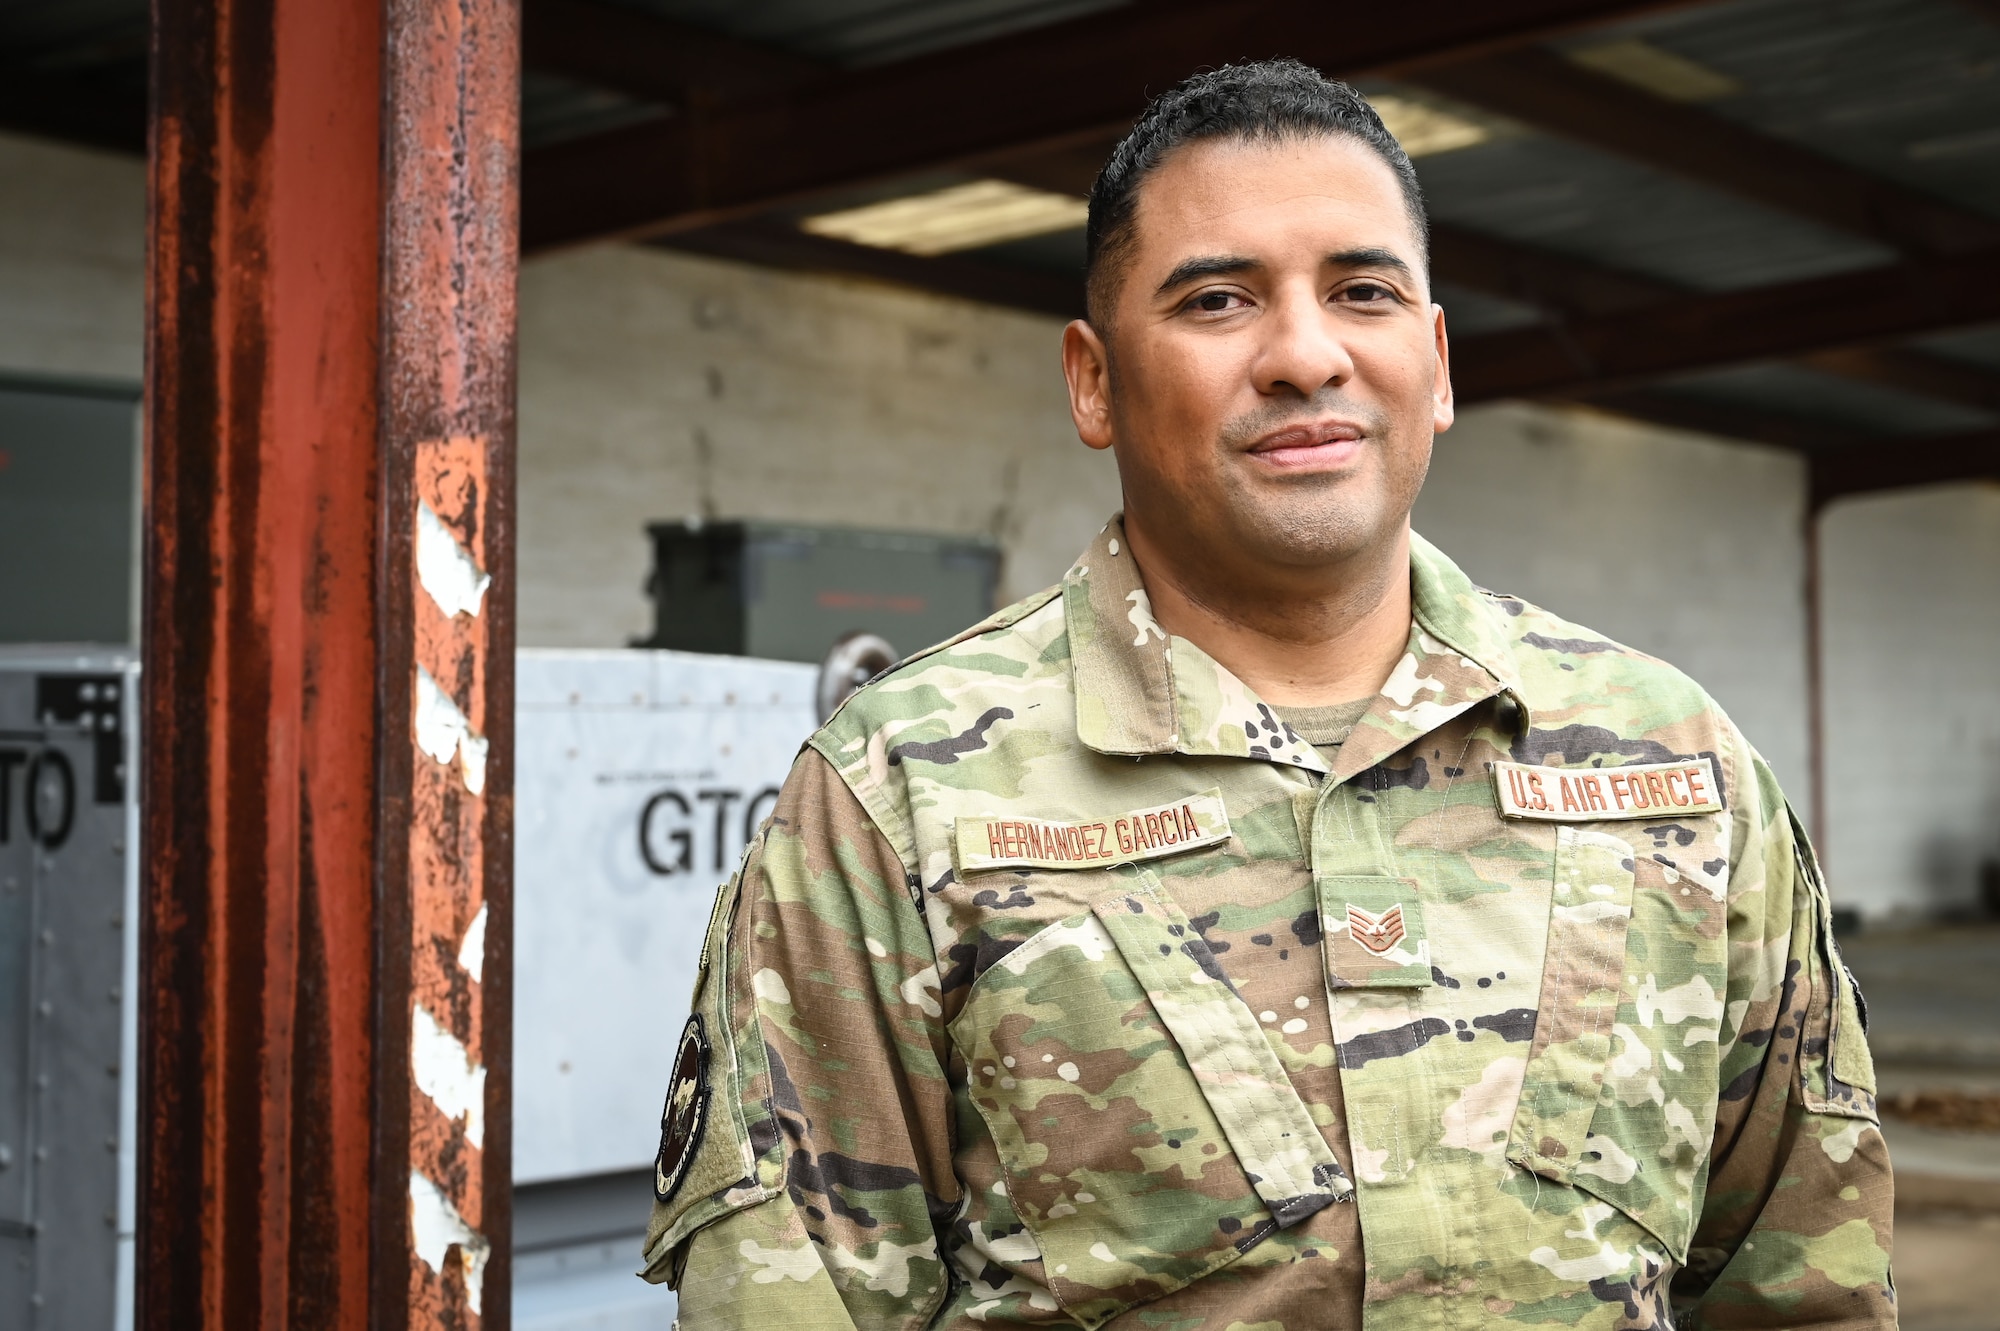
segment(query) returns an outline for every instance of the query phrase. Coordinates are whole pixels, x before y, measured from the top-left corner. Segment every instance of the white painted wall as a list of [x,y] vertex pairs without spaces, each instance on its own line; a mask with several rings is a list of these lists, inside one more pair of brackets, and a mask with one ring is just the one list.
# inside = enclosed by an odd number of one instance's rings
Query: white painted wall
[[520,637],[525,646],[609,646],[651,631],[652,613],[640,587],[650,564],[645,523],[701,515],[989,535],[1002,542],[1002,602],[1055,582],[1118,501],[1115,466],[1075,441],[1058,366],[1059,321],[857,281],[796,275],[628,246],[604,246],[530,262],[521,274]]
[[0,133],[0,370],[138,382],[143,364],[145,164],[136,158],[57,145]]
[[1807,729],[1803,519],[1806,477],[1801,461],[1786,454],[1577,410],[1504,403],[1467,412],[1437,443],[1431,475],[1417,506],[1414,523],[1482,585],[1525,598],[1684,669],[1719,700],[1772,766],[1803,819],[1812,808]]
[[1955,486],[1847,500],[1827,510],[1822,531],[1826,618],[1826,736],[1829,869],[1839,897],[1872,916],[1963,911],[1975,902],[1980,863],[2000,860],[2000,486]]

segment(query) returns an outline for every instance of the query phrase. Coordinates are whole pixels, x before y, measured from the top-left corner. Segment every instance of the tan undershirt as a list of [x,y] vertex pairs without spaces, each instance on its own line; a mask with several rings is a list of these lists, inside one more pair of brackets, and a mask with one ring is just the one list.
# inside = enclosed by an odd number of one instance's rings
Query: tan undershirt
[[1364,716],[1374,701],[1372,697],[1349,702],[1325,706],[1303,707],[1277,707],[1273,709],[1281,720],[1302,740],[1314,746],[1331,765],[1341,745]]

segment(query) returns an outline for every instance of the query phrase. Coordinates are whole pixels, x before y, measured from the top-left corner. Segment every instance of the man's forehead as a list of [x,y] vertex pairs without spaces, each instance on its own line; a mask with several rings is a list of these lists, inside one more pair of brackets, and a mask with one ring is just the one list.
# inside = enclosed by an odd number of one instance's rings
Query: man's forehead
[[1419,245],[1399,181],[1387,163],[1363,142],[1343,134],[1271,141],[1208,140],[1180,147],[1142,181],[1135,196],[1136,250],[1148,267],[1171,268],[1191,252],[1224,246],[1234,251],[1304,244],[1326,251],[1322,257],[1369,248],[1388,249],[1416,266]]

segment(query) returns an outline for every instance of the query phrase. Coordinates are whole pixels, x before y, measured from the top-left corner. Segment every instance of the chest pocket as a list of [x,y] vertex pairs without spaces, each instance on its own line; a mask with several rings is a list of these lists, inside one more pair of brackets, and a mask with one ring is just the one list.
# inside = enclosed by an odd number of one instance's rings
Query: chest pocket
[[1134,890],[1043,929],[979,976],[951,1032],[966,1063],[971,1096],[995,1141],[1013,1206],[1038,1243],[1045,1280],[1068,1312],[1089,1328],[1227,1265],[1276,1229],[1293,1225],[1353,1191],[1258,1024],[1184,914],[1150,874],[1139,872]]
[[1547,950],[1534,1037],[1506,1158],[1547,1179],[1588,1192],[1648,1230],[1676,1264],[1685,1260],[1694,1222],[1693,1198],[1711,1143],[1716,1092],[1717,1039],[1723,1014],[1720,904],[1706,888],[1669,874],[1657,887],[1640,884],[1632,844],[1606,833],[1565,825],[1559,831]]

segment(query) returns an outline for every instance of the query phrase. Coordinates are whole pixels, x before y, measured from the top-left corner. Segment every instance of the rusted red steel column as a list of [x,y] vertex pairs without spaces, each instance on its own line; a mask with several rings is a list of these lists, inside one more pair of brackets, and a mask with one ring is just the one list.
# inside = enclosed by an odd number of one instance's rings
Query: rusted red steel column
[[515,15],[511,4],[385,4],[383,0],[155,0],[149,310],[138,1319],[147,1328],[505,1326],[507,1317],[509,875],[511,870],[512,420]]
[[511,1191],[511,1135],[504,1094],[510,1083],[511,1011],[505,999],[511,956],[514,473],[519,27],[516,5],[488,0],[387,0],[382,424],[385,471],[384,809],[393,811],[382,841],[384,1020],[378,1139],[384,1160],[404,1162],[409,1229],[385,1206],[378,1211],[378,1243],[386,1249],[411,1232],[415,1260],[376,1268],[377,1325],[464,1326],[470,1312],[503,1327],[511,1265],[505,1243]]

